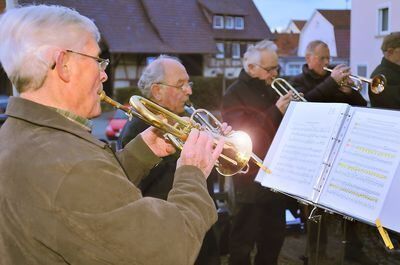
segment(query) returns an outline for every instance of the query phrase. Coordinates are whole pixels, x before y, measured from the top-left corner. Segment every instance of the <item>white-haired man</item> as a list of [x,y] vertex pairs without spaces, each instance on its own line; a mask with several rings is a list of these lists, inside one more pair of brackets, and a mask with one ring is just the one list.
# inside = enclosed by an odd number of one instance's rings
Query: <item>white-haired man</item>
[[207,191],[206,180],[222,148],[223,140],[213,149],[213,139],[205,133],[192,130],[178,160],[174,184],[167,201],[143,197],[135,185],[161,158],[174,152],[174,148],[159,137],[154,128],[150,128],[128,144],[125,149],[115,155],[106,144],[92,137],[88,119],[99,115],[101,111],[98,93],[102,90],[102,84],[107,78],[105,70],[109,60],[99,58],[99,31],[91,20],[66,7],[38,5],[11,9],[0,17],[0,60],[8,76],[20,93],[20,97],[11,98],[7,110],[8,118],[0,132],[0,226],[0,264],[190,264],[194,262],[205,233],[215,221],[217,216],[214,204]]
[[[243,68],[238,79],[229,88],[223,98],[222,109],[223,120],[227,122],[236,130],[243,130],[251,135],[255,154],[262,158],[265,156],[283,116],[292,97],[291,93],[280,98],[270,86],[272,82],[279,74],[279,67],[275,44],[267,39],[248,48],[244,55]],[[231,230],[229,244],[230,264],[250,264],[250,254],[256,242],[257,250],[255,265],[268,265],[277,264],[278,256],[284,240],[285,232],[285,198],[266,189],[254,181],[258,168],[250,165],[249,174],[233,176],[235,195],[236,209]]]
[[[154,102],[176,114],[181,115],[185,115],[185,106],[192,92],[192,87],[193,83],[189,81],[189,76],[185,68],[178,58],[165,55],[161,55],[149,64],[143,72],[138,82],[138,86],[143,95]],[[167,200],[169,193],[173,187],[174,177],[174,173],[176,166],[177,158],[176,153],[172,155],[164,158],[156,167],[152,168],[147,176],[140,182],[138,186],[141,190],[143,196],[155,197],[161,199]],[[215,265],[220,264],[220,260],[217,245],[217,240],[212,228],[206,235],[198,257],[195,264],[202,265]],[[149,126],[143,121],[137,118],[133,118],[132,120],[127,122],[120,134],[119,140],[122,148]],[[215,182],[215,170],[207,180],[209,193],[213,195],[213,182]],[[227,133],[232,129],[224,122],[222,130]]]

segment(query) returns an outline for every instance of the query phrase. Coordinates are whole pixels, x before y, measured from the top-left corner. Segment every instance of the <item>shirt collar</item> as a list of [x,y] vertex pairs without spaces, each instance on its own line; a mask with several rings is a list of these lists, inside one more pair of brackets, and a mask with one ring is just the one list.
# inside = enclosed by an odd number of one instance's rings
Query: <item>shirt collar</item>
[[91,132],[93,125],[91,121],[81,116],[75,114],[69,111],[61,109],[55,108],[54,108],[57,112],[69,120],[79,125],[89,132]]

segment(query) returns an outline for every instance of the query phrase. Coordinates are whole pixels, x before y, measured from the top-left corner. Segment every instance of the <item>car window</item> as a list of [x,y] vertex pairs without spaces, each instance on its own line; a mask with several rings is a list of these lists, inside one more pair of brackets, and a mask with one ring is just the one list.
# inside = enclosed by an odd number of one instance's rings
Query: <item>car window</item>
[[114,119],[128,119],[128,117],[125,113],[124,111],[118,109],[118,111],[117,109],[114,115]]
[[8,97],[6,97],[0,96],[0,114],[6,113],[5,112],[7,105],[8,101]]

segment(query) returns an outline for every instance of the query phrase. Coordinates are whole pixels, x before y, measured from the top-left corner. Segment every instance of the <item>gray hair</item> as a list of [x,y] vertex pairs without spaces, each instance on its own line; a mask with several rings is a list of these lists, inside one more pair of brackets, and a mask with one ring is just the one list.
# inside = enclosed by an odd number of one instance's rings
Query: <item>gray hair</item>
[[181,63],[180,59],[176,57],[167,55],[161,55],[158,57],[146,67],[141,76],[137,84],[143,96],[147,98],[151,98],[151,86],[155,83],[159,83],[164,81],[165,77],[165,70],[164,65],[163,63],[165,59],[171,59]]
[[390,48],[396,48],[400,47],[400,32],[393,32],[388,35],[384,37],[381,48],[382,51],[385,52]]
[[315,41],[312,41],[307,45],[306,50],[306,56],[311,55],[313,55],[315,51],[316,48],[321,45],[324,47],[329,48],[327,44],[324,42],[320,40],[313,40]]
[[78,49],[83,47],[87,42],[89,38],[83,37],[84,33],[90,33],[98,43],[100,39],[100,34],[98,29],[90,19],[81,15],[76,11],[66,7],[51,5],[30,5],[26,6],[10,9],[0,17],[0,60],[4,69],[12,83],[20,93],[26,91],[39,89],[43,84],[49,70],[54,63],[53,53],[57,48],[66,49]]
[[263,40],[253,45],[249,46],[246,51],[243,57],[243,65],[246,72],[248,72],[248,66],[251,64],[260,64],[261,58],[261,52],[264,51],[276,52],[277,51],[277,47],[275,43],[269,40]]

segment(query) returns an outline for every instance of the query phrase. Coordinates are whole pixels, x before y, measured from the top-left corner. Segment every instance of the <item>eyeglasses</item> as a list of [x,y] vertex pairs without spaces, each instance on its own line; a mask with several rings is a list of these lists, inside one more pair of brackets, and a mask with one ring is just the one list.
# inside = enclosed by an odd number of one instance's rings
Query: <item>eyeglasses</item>
[[156,84],[168,86],[173,87],[178,89],[183,90],[186,88],[192,88],[194,84],[193,82],[189,82],[180,86],[171,85],[160,82],[158,83],[154,83]]
[[253,64],[259,67],[269,73],[275,70],[278,72],[279,72],[281,68],[280,65],[268,67],[264,67],[258,64]]
[[76,54],[87,57],[91,58],[95,60],[96,60],[99,65],[99,67],[101,71],[105,71],[110,62],[110,60],[108,59],[103,59],[98,57],[92,56],[82,53],[70,50],[65,50],[68,52]]

